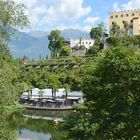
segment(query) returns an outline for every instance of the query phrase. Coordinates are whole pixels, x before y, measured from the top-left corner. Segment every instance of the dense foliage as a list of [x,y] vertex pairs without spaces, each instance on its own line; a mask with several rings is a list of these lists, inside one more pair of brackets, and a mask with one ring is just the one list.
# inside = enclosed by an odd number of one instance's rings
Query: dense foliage
[[100,50],[101,50],[99,46],[95,45],[91,47],[90,48],[86,53],[86,55],[90,56],[94,56],[97,55]]
[[31,85],[34,87],[41,88],[39,89],[48,88],[53,88],[55,89],[60,88],[64,88],[66,84],[67,85],[70,85],[70,89],[73,90],[81,90],[81,78],[76,75],[82,75],[81,71],[85,65],[91,61],[92,59],[92,57],[60,57],[56,59],[50,59],[43,61],[35,62],[27,65],[23,65],[20,70],[21,79],[20,77],[19,81],[24,81],[30,85]]
[[[0,114],[0,129],[0,138],[4,140],[10,140],[14,139],[11,127],[9,130],[7,119],[9,115],[9,110],[13,110],[13,106],[8,110],[8,115],[5,111],[5,107],[12,105],[21,93],[25,91],[28,91],[34,87],[42,89],[45,88],[52,88],[52,95],[53,97],[57,88],[65,88],[66,94],[70,90],[81,90],[85,93],[85,97],[87,100],[85,106],[80,106],[76,108],[76,112],[70,116],[64,125],[64,128],[69,131],[69,136],[77,140],[105,140],[103,139],[112,140],[139,140],[140,138],[140,86],[140,55],[139,51],[140,41],[139,36],[127,37],[128,36],[121,37],[110,37],[107,39],[108,49],[101,51],[95,46],[90,49],[86,54],[92,56],[80,57],[62,57],[55,59],[49,59],[44,61],[34,62],[24,65],[19,65],[18,61],[14,60],[13,59],[8,49],[7,44],[15,30],[16,29],[26,27],[28,24],[27,18],[24,13],[25,7],[10,0],[0,0],[0,15],[1,13],[0,22]],[[60,31],[54,29],[48,37],[50,42],[49,46],[53,57],[60,55],[64,56],[68,55],[70,51],[67,47],[62,47],[64,42],[64,38],[60,36]],[[95,38],[99,45],[103,39],[105,30],[103,24],[99,24],[97,28],[93,28],[90,34],[91,38]],[[114,24],[112,28],[113,36],[119,35],[118,34],[119,27]],[[124,23],[126,31],[127,33],[127,23]],[[135,46],[137,49],[132,48]]]
[[16,87],[19,87],[18,82],[17,80],[18,76],[16,72],[17,70],[16,66],[14,67],[10,65],[15,65],[15,62],[10,60],[8,61],[10,62],[5,62],[2,58],[1,54],[0,56],[0,98],[1,96],[0,101],[0,105],[10,104],[14,103],[14,102],[18,95],[18,88]]
[[124,36],[122,37],[111,37],[107,38],[106,43],[107,41],[108,46],[112,47],[123,46],[128,47],[132,47],[139,48],[140,46],[140,36]]
[[69,56],[72,50],[69,46],[63,46],[61,47],[60,56]]
[[11,140],[15,139],[15,130],[10,129],[9,127],[9,123],[7,119],[15,110],[16,112],[15,106],[13,106],[14,102],[18,99],[19,95],[20,92],[21,94],[21,86],[19,82],[18,81],[19,76],[18,73],[18,62],[12,58],[12,56],[9,51],[8,47],[8,43],[13,36],[13,35],[16,31],[16,29],[22,29],[25,27],[27,27],[28,23],[27,17],[25,13],[25,9],[24,5],[20,4],[18,4],[15,2],[11,0],[0,0],[0,139],[3,140]]
[[68,120],[66,127],[69,131],[71,136],[80,138],[79,136],[81,135],[83,139],[87,140],[88,139],[103,140],[101,139],[120,140],[139,140],[140,138],[140,96],[139,92],[140,90],[139,86],[140,82],[140,53],[132,49],[124,47],[114,47],[116,48],[111,48],[100,54],[93,63],[92,63],[85,69],[83,81],[82,89],[87,99],[87,105],[86,103],[87,110],[81,113],[78,112]]
[[115,23],[117,22],[112,23],[112,25],[110,31],[110,35],[113,36],[119,36],[121,31],[120,26]]
[[27,17],[25,13],[25,6],[21,4],[18,4],[12,0],[0,0],[0,16],[1,14],[0,19],[0,44],[7,44],[7,41],[9,41],[13,35],[15,33],[16,29],[22,29],[26,27],[27,25],[28,27],[28,22]]
[[105,32],[105,28],[103,23],[99,23],[101,24],[98,24],[98,26],[94,28],[91,29],[90,33],[90,37],[93,39],[97,39],[97,40],[101,39],[103,35]]
[[51,52],[51,57],[55,57],[59,56],[61,48],[62,47],[64,42],[64,38],[61,36],[61,32],[58,30],[52,30],[50,34],[48,36],[48,40],[50,41],[49,44],[49,48]]
[[25,8],[24,5],[18,4],[11,0],[0,0],[0,16],[1,14],[0,21],[0,98],[0,106],[3,105],[8,104],[12,104],[17,97],[19,90],[17,87],[21,87],[17,84],[19,84],[17,80],[18,79],[17,70],[18,63],[14,60],[13,59],[10,53],[7,45],[9,41],[15,31],[15,29],[27,27],[28,23],[27,17],[24,12],[25,12]]
[[115,22],[112,22],[112,24],[110,28],[109,34],[111,35],[109,36],[119,36],[117,37],[122,36],[128,36],[126,35],[132,36],[133,34],[133,22],[132,21],[130,22],[124,20],[123,23],[123,28],[119,28],[121,27]]

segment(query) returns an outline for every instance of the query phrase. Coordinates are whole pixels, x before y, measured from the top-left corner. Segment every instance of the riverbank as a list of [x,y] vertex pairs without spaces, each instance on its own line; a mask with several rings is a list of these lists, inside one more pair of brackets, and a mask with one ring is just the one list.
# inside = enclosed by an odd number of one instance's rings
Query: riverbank
[[35,106],[23,105],[24,107],[28,109],[39,110],[48,110],[52,111],[51,110],[53,111],[57,110],[62,111],[69,110],[73,110],[73,107],[72,106],[62,107],[58,108],[54,107],[43,107]]
[[19,138],[16,139],[19,140],[31,140],[31,139]]

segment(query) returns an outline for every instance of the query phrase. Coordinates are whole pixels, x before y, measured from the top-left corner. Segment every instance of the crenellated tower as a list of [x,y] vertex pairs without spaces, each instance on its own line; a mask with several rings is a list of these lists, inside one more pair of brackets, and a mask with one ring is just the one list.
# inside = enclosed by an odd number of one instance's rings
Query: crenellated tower
[[140,10],[138,9],[133,9],[135,10],[131,10],[121,11],[109,13],[109,30],[111,29],[112,25],[116,22],[117,25],[119,25],[121,30],[125,29],[124,28],[124,23],[127,22],[129,26],[128,33],[128,35],[140,35]]

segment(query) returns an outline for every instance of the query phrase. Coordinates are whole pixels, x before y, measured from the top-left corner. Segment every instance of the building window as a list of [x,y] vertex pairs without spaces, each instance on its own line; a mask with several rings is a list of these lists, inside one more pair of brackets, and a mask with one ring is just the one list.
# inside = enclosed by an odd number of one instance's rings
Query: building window
[[115,22],[112,22],[112,26],[114,23]]
[[88,44],[88,42],[85,43]]
[[91,44],[91,42],[88,43]]
[[133,35],[133,29],[130,28],[128,31],[128,35],[131,36]]
[[136,14],[132,13],[132,17],[133,16]]
[[133,23],[133,20],[131,20],[131,23]]
[[114,16],[117,18],[118,18],[118,15]]
[[123,13],[121,16],[122,17],[124,17]]
[[126,17],[130,16],[128,15],[130,14],[126,14]]
[[113,16],[110,17],[113,18]]

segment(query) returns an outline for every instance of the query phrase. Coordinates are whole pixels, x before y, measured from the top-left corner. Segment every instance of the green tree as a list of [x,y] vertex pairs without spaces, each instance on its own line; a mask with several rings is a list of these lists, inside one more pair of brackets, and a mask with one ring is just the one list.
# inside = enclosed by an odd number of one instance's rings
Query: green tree
[[49,44],[49,48],[51,52],[51,57],[57,57],[59,55],[61,47],[62,47],[64,42],[64,38],[60,35],[62,33],[58,30],[52,30],[50,34],[49,36],[48,34],[48,40],[50,41]]
[[16,29],[22,29],[28,26],[29,21],[28,23],[27,17],[25,13],[25,9],[24,5],[20,4],[18,4],[15,2],[11,0],[0,0],[0,42],[0,98],[0,106],[10,105],[13,104],[16,99],[18,99],[20,90],[18,86],[19,85],[18,78],[19,78],[18,71],[18,66],[15,60],[13,60],[8,48],[8,43],[13,36],[14,32],[15,34]]
[[77,112],[74,116],[72,115],[69,119],[66,127],[69,131],[70,137],[73,137],[85,140],[95,139],[96,140],[108,139],[117,140],[139,140],[140,136],[140,114],[139,110],[140,106],[140,96],[139,92],[140,90],[139,86],[140,80],[140,53],[132,49],[120,46],[122,47],[118,47],[110,48],[104,51],[102,55],[95,57],[97,58],[92,60],[94,61],[87,66],[86,65],[83,75],[82,90],[85,94],[87,101],[86,105],[87,109],[81,112]]
[[97,53],[100,51],[100,47],[96,45],[91,47],[90,48],[86,53],[86,55],[94,56],[98,54]]
[[46,53],[45,59],[47,60],[48,59],[48,55]]
[[43,90],[39,90],[38,95],[39,93],[39,95],[40,100],[43,96],[44,92]]
[[106,31],[106,30],[103,23],[101,23],[97,25],[97,27],[91,29],[90,34],[90,38],[97,40],[100,40],[103,36],[103,35]]
[[116,47],[120,46],[129,47],[137,47],[137,49],[140,43],[139,42],[139,36],[127,36],[119,37],[115,36],[113,37],[108,37],[106,40],[108,47]]
[[103,139],[113,139],[117,140],[126,139],[134,139],[138,140],[140,137],[139,133],[140,129],[140,121],[139,123],[140,116],[138,112],[140,106],[139,99],[140,101],[139,88],[138,83],[140,82],[139,78],[140,74],[139,70],[140,66],[140,53],[136,54],[133,50],[125,47],[119,47],[115,48],[112,48],[108,50],[103,58],[99,58],[97,65],[91,66],[89,70],[86,74],[83,85],[83,89],[85,96],[89,102],[88,107],[92,116],[93,121],[92,121],[91,125],[94,124],[98,126],[95,130],[97,132],[92,137]]
[[85,50],[87,48],[83,45],[81,45],[80,47],[79,45],[79,50]]
[[[18,77],[16,74],[17,69],[14,69],[10,67],[8,67],[6,63],[0,68],[0,106],[3,106],[7,104],[13,104],[16,98],[17,100],[18,96],[18,89],[16,89],[17,83],[17,81],[16,81]],[[1,60],[0,62],[2,62]]]
[[130,24],[126,21],[123,22],[124,28],[124,35],[128,35],[129,25]]
[[130,22],[130,23],[127,21],[123,21],[123,24],[124,28],[122,30],[122,34],[121,32],[122,36],[129,36],[127,35],[132,36],[133,34],[133,22]]
[[56,74],[49,74],[47,78],[48,87],[47,85],[47,87],[52,89],[52,97],[55,97],[56,96],[56,92],[58,88],[62,87],[62,86],[59,80],[60,76]]
[[1,20],[0,25],[0,43],[2,44],[6,44],[7,46],[7,41],[9,41],[13,35],[15,33],[16,29],[22,29],[28,26],[29,24],[28,19],[27,21],[27,17],[25,13],[25,6],[22,4],[18,4],[12,0],[0,0],[0,22]]
[[117,36],[121,35],[121,30],[119,24],[118,26],[116,22],[113,22],[111,27],[110,30],[110,34],[109,32],[110,36]]
[[69,46],[62,46],[60,52],[60,56],[69,56],[72,50]]
[[66,98],[65,97],[66,101],[66,105],[67,105],[67,101],[68,93],[70,90],[70,85],[68,84],[64,84],[63,87],[65,88]]
[[28,61],[29,63],[30,59],[27,57],[29,56],[24,55],[22,59],[24,61]]
[[28,97],[31,98],[32,98],[32,90],[33,86],[28,82],[29,83],[25,82],[21,82],[18,87],[19,87],[20,91],[21,91],[20,94],[25,93],[23,92],[28,92]]
[[13,58],[12,57],[12,56],[7,46],[5,45],[0,44],[0,53],[3,60],[8,61]]

